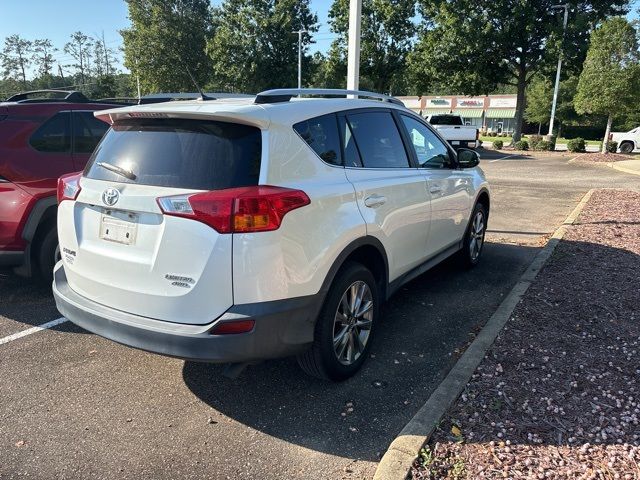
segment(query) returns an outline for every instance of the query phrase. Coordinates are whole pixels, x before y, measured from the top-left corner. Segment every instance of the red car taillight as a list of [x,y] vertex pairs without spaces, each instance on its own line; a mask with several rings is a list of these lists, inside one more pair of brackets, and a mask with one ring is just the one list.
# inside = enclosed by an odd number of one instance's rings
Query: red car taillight
[[167,215],[189,218],[202,222],[210,226],[220,233],[240,233],[270,231],[278,229],[285,214],[292,210],[308,205],[310,201],[304,191],[272,186],[255,186],[235,188],[185,195],[178,195],[158,198],[157,201],[163,213]]
[[82,171],[78,173],[68,174],[63,176],[58,179],[57,188],[57,198],[59,204],[64,200],[75,200],[80,192],[81,188],[79,184],[79,181],[82,175]]

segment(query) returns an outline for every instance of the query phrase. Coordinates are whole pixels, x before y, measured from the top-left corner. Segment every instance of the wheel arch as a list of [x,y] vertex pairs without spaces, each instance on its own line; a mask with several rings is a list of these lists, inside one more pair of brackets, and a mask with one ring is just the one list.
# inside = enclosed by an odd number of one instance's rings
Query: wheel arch
[[380,298],[387,300],[389,292],[389,284],[388,280],[389,276],[388,258],[383,245],[378,239],[372,236],[365,236],[353,241],[343,249],[331,266],[322,285],[321,291],[324,299],[336,276],[343,267],[350,262],[357,262],[362,264],[370,270],[376,279]]

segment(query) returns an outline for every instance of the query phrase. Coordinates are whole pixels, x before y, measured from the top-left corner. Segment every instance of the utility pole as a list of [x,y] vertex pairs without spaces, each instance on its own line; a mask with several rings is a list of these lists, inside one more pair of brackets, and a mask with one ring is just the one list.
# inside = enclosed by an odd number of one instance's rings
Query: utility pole
[[350,0],[349,17],[348,48],[347,84],[347,89],[352,90],[358,90],[359,86],[360,43],[361,29],[361,20],[362,0]]
[[298,89],[302,89],[302,34],[309,31],[300,29],[292,33],[298,33]]
[[556,111],[557,100],[559,89],[560,78],[563,54],[562,50],[568,21],[569,4],[567,3],[563,5],[555,5],[550,8],[554,10],[559,9],[564,9],[564,18],[561,50],[559,54],[554,90],[550,120],[549,126],[548,137],[553,135],[554,122]]

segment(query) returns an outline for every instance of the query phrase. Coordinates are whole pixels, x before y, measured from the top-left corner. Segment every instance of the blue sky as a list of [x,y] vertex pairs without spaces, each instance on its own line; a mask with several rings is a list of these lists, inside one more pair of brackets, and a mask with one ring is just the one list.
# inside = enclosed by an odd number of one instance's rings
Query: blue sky
[[[54,54],[55,59],[63,65],[70,63],[72,59],[61,50],[73,32],[81,31],[87,35],[98,37],[104,33],[105,41],[109,47],[116,48],[121,45],[121,38],[118,31],[129,26],[126,3],[121,0],[0,0],[0,41],[12,34],[16,33],[29,40],[40,38],[48,38],[60,50]],[[313,46],[312,51],[326,51],[334,37],[327,24],[327,13],[333,0],[311,0],[312,10],[316,12],[321,25],[316,38],[317,43]],[[211,3],[219,4],[219,0]]]

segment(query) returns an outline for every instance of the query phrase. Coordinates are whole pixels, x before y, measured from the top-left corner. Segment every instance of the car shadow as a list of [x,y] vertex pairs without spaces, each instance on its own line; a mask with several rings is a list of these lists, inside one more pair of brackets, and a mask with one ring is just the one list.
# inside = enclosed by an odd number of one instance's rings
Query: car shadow
[[216,410],[236,421],[272,436],[310,449],[345,457],[377,461],[392,440],[428,397],[456,360],[461,348],[473,339],[534,257],[538,248],[487,242],[482,263],[473,270],[461,270],[454,260],[447,261],[406,285],[383,307],[382,319],[372,343],[371,356],[356,376],[342,383],[324,382],[307,376],[298,367],[294,359],[270,361],[248,367],[235,381],[223,376],[224,366],[189,362],[185,363],[183,369],[184,382],[197,397]]

